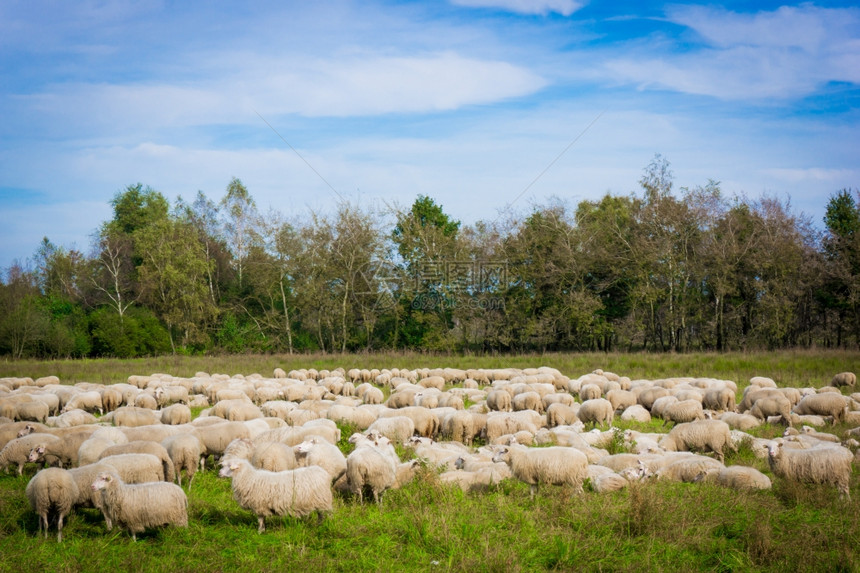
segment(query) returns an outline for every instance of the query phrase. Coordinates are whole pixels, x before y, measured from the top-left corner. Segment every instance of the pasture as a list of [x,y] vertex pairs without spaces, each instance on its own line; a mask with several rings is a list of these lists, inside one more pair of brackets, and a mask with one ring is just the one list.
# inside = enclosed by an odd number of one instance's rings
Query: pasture
[[[855,465],[851,480],[851,501],[841,499],[833,486],[796,484],[774,476],[765,460],[744,445],[727,454],[725,463],[753,466],[770,477],[774,488],[764,491],[740,491],[705,482],[688,483],[654,480],[633,483],[618,492],[598,493],[587,484],[579,496],[566,486],[543,486],[533,500],[526,484],[510,478],[483,492],[464,493],[458,487],[441,484],[438,470],[424,466],[406,486],[384,493],[381,504],[360,504],[349,495],[335,495],[333,512],[323,520],[269,517],[266,532],[258,535],[256,517],[233,502],[229,479],[219,478],[211,463],[187,488],[189,527],[147,530],[136,543],[122,530],[107,532],[101,514],[95,509],[75,509],[69,517],[59,544],[53,529],[46,540],[37,534],[38,522],[23,493],[36,468],[30,463],[20,477],[12,470],[0,476],[0,571],[393,571],[534,571],[557,570],[608,571],[860,571],[860,476]],[[63,383],[91,382],[109,384],[126,381],[130,374],[164,373],[188,378],[198,371],[270,375],[276,366],[288,371],[303,368],[529,368],[549,365],[572,379],[599,368],[638,380],[682,376],[736,380],[739,394],[752,376],[770,376],[779,386],[822,387],[837,372],[860,369],[860,352],[787,351],[771,353],[662,355],[578,354],[503,356],[467,356],[396,354],[164,357],[132,360],[30,361],[0,363],[0,377],[58,375]],[[662,421],[627,422],[616,419],[613,427],[649,432],[667,432]],[[773,438],[783,434],[783,426],[766,424],[748,431],[754,437]],[[355,428],[341,425],[341,449],[348,454],[352,445],[345,440]],[[616,440],[606,446],[610,454],[626,451],[624,442]],[[839,424],[819,429],[840,435],[852,425]],[[399,446],[397,452],[403,461],[414,454]]]

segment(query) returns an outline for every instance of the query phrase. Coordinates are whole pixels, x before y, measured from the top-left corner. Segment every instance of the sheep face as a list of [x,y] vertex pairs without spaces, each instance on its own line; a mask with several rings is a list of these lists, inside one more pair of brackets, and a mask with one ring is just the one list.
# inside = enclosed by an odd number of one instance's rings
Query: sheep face
[[28,462],[36,462],[40,460],[44,456],[46,448],[45,446],[38,446],[33,448],[32,448],[28,456]]
[[92,491],[98,491],[107,488],[114,478],[108,473],[100,473],[91,485]]
[[35,427],[30,424],[28,424],[17,433],[17,437],[20,438],[30,434],[34,432],[35,431]]
[[239,468],[241,464],[236,461],[229,461],[223,464],[219,472],[219,477],[233,477],[235,471]]

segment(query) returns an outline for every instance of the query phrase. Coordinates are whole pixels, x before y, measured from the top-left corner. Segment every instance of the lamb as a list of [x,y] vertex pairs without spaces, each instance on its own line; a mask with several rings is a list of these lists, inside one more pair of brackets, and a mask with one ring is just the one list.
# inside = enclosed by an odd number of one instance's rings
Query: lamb
[[832,416],[834,425],[845,418],[848,407],[847,400],[840,394],[826,393],[805,396],[794,409],[794,413],[801,415],[810,415]]
[[513,476],[530,485],[530,494],[533,499],[539,484],[563,485],[570,484],[578,494],[582,492],[582,484],[587,475],[588,461],[586,455],[574,448],[555,446],[543,448],[528,448],[516,443],[499,449],[493,457],[494,462],[503,461],[510,466]]
[[44,534],[47,539],[49,523],[49,517],[52,512],[57,514],[57,541],[62,542],[63,519],[68,515],[79,496],[78,487],[74,480],[66,471],[56,468],[49,468],[40,471],[30,480],[26,487],[25,493],[33,510],[39,517],[39,530],[44,529]]
[[281,472],[273,472],[255,469],[247,460],[232,459],[224,463],[219,473],[220,477],[230,477],[234,500],[244,509],[251,510],[258,518],[258,534],[265,531],[265,517],[272,515],[289,515],[295,517],[303,517],[316,511],[319,521],[323,519],[324,514],[332,511],[332,493],[330,485],[329,474],[320,466],[309,466]]
[[846,448],[837,445],[805,449],[789,449],[784,446],[784,441],[780,438],[776,438],[770,447],[768,453],[768,459],[771,469],[775,475],[781,478],[803,483],[818,483],[835,485],[840,494],[850,500],[850,492],[849,488],[852,468],[853,454]]
[[660,442],[660,446],[668,451],[688,451],[692,449],[712,450],[721,463],[724,459],[724,448],[734,449],[731,432],[729,425],[720,420],[712,420],[706,419],[676,425]]
[[182,488],[172,483],[158,482],[135,484],[127,484],[114,472],[101,472],[91,486],[93,491],[100,491],[103,507],[113,523],[128,530],[136,542],[136,534],[143,531],[147,528],[168,525],[187,527],[188,521],[187,513],[188,499]]
[[583,402],[577,414],[579,420],[586,424],[591,423],[595,425],[602,424],[611,424],[614,416],[614,410],[611,403],[607,400],[603,398],[598,398]]
[[191,433],[182,433],[167,437],[160,443],[165,449],[173,462],[177,484],[181,486],[182,471],[185,470],[185,472],[189,487],[201,462],[203,446],[198,437]]
[[831,380],[830,385],[834,387],[848,386],[853,387],[856,383],[856,377],[855,373],[851,372],[842,372],[835,375]]
[[293,448],[298,466],[303,467],[314,465],[319,466],[326,470],[331,475],[331,482],[333,483],[346,473],[347,465],[346,458],[337,446],[315,436],[312,436],[307,439]]

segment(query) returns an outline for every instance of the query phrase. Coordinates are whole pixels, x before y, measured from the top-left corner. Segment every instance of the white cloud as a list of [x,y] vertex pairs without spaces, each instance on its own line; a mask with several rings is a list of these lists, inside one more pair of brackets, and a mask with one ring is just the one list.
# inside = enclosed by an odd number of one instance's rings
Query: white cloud
[[775,11],[743,14],[702,6],[679,6],[668,9],[668,20],[689,28],[700,36],[706,47],[671,53],[664,40],[656,49],[641,41],[627,46],[625,50],[645,54],[641,57],[617,56],[608,58],[605,67],[616,80],[637,84],[641,89],[654,88],[712,96],[729,100],[742,100],[772,98],[789,99],[810,95],[829,82],[860,83],[860,11],[853,9],[824,9],[805,4],[798,7],[782,7]]
[[526,14],[540,14],[545,15],[551,12],[555,12],[565,16],[569,16],[584,6],[585,2],[578,2],[574,0],[451,0],[453,4],[462,6],[480,8],[496,8],[517,13]]

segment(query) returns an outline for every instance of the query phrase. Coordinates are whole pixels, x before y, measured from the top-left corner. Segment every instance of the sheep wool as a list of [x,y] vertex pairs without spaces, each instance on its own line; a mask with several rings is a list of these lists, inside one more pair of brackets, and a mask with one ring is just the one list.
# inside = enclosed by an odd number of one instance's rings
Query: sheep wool
[[773,473],[777,476],[787,480],[805,483],[815,483],[835,485],[840,494],[850,500],[850,492],[849,487],[851,475],[853,456],[849,449],[836,445],[805,449],[792,449],[786,448],[783,439],[777,439],[771,445],[768,451],[768,460]]
[[63,519],[69,514],[79,495],[78,487],[74,480],[67,471],[57,468],[49,468],[40,471],[30,480],[26,487],[25,493],[33,510],[39,517],[39,531],[44,530],[44,534],[47,539],[50,518],[51,513],[57,514],[57,541],[62,542]]
[[541,448],[528,448],[520,444],[514,443],[498,450],[493,457],[494,462],[502,461],[508,464],[514,477],[530,485],[530,495],[534,496],[540,484],[560,485],[567,484],[571,485],[577,493],[581,493],[583,482],[587,476],[588,460],[585,454],[575,448],[556,446]]
[[102,504],[113,523],[128,530],[136,542],[136,533],[141,533],[147,528],[171,525],[186,527],[188,523],[187,510],[188,501],[185,493],[178,485],[166,482],[153,482],[137,484],[127,484],[114,472],[104,472],[99,474],[91,486],[94,491],[101,491]]
[[660,446],[668,451],[710,450],[716,454],[718,460],[722,462],[724,458],[724,451],[726,447],[733,449],[731,431],[727,423],[720,420],[704,419],[677,425],[661,440]]
[[320,521],[325,513],[332,512],[332,494],[329,475],[324,469],[318,466],[312,466],[279,472],[254,469],[248,461],[239,459],[231,459],[223,465],[219,476],[232,478],[233,498],[241,507],[252,511],[258,517],[258,533],[265,532],[265,517],[273,515],[289,515],[295,517],[302,517],[316,512]]

